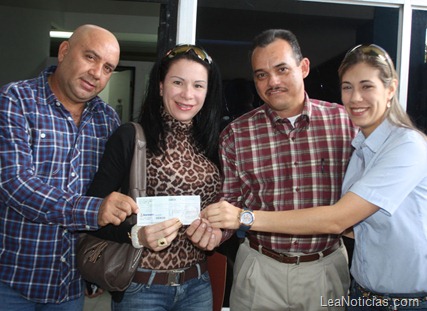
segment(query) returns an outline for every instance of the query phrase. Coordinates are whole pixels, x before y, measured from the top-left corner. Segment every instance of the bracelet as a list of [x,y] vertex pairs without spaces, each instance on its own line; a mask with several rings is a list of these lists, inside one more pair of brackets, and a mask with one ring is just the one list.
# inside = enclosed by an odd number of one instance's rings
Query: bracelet
[[139,249],[144,247],[139,241],[138,232],[141,227],[141,226],[134,225],[131,230],[131,239],[133,247]]

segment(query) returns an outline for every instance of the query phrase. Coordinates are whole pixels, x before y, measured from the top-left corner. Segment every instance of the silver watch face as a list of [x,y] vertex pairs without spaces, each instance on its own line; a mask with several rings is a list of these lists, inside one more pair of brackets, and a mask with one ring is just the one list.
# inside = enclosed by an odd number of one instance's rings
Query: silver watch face
[[252,224],[254,220],[253,213],[249,211],[243,211],[240,218],[241,223],[248,226]]

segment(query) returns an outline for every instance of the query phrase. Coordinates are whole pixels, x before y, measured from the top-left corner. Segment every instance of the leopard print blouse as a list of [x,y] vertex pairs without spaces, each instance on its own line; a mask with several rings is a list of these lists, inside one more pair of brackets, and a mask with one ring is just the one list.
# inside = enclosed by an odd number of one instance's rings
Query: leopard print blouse
[[[220,176],[218,168],[205,156],[195,149],[191,136],[191,123],[183,123],[173,119],[170,115],[163,113],[166,122],[166,140],[167,152],[159,156],[154,155],[147,149],[147,196],[188,195],[200,195],[202,208],[216,201],[220,187]],[[167,248],[159,252],[155,252],[149,249],[144,249],[140,266],[145,269],[162,270],[168,270],[189,267],[205,259],[205,252],[195,247],[186,236],[185,231],[188,226],[183,226],[179,231],[178,235]]]

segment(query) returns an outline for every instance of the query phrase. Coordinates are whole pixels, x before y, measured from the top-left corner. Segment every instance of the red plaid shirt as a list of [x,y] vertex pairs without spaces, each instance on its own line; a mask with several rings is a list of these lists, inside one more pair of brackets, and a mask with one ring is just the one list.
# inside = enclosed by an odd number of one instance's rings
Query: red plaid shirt
[[[336,202],[340,197],[342,180],[352,151],[351,142],[356,132],[342,105],[309,99],[307,95],[302,114],[297,118],[293,127],[288,119],[282,119],[266,105],[260,107],[235,120],[222,132],[220,150],[224,176],[222,197],[229,202],[240,207],[246,206],[254,210],[277,211],[308,208],[313,206],[330,205]],[[339,237],[335,235],[302,236],[251,231],[249,235],[263,246],[281,252],[293,253],[295,252],[310,253],[321,251],[333,245]],[[231,234],[226,231],[226,236]]]

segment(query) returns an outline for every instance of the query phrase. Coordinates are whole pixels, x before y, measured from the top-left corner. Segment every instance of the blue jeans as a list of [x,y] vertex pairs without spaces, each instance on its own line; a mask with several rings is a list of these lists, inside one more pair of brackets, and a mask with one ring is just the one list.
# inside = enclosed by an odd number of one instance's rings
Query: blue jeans
[[[354,305],[350,305],[346,310],[353,311],[388,311],[395,310],[414,311],[427,310],[427,301],[411,300],[410,298],[393,301],[393,298],[383,299],[377,299],[372,296],[368,298],[364,298],[362,291],[358,288],[357,283],[353,280],[350,291],[350,298],[354,303]],[[384,306],[380,306],[381,303]]]
[[120,303],[112,301],[112,311],[130,311],[134,310],[155,311],[212,311],[213,305],[212,291],[208,271],[197,278],[192,279],[178,286],[157,285],[153,284],[149,286],[147,284],[131,283],[130,287],[125,291],[123,299]]
[[20,295],[17,291],[14,290],[6,284],[0,281],[0,311],[13,311],[17,310],[22,311],[70,311],[83,310],[84,300],[84,295],[77,299],[70,301],[58,304],[52,303],[38,303],[28,300]]

